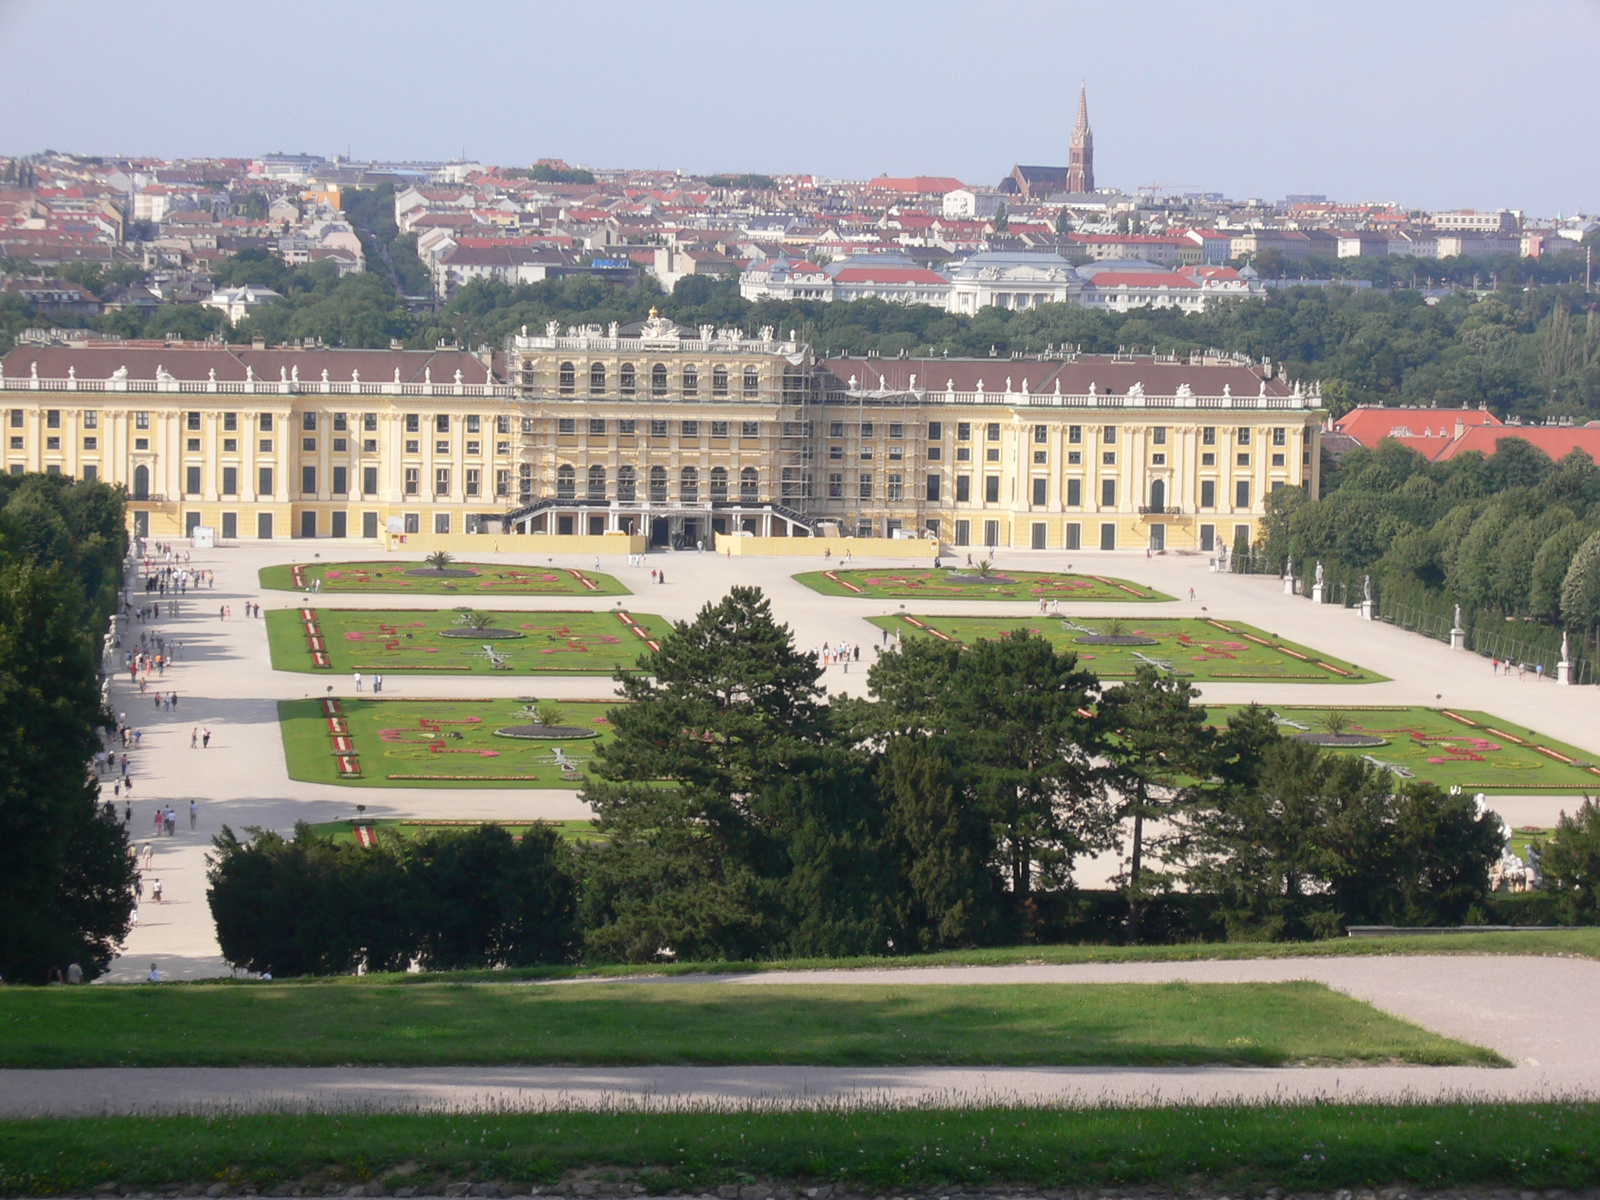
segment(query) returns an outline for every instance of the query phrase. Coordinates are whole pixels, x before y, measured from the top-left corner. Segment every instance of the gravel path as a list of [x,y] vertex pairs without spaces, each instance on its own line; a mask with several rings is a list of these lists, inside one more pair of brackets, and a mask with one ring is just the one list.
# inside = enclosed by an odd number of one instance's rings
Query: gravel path
[[615,1069],[569,1067],[133,1069],[0,1071],[0,1116],[281,1108],[352,1109],[450,1109],[833,1102],[1090,1104],[1106,1102],[1161,1104],[1239,1100],[1409,1100],[1461,1095],[1507,1099],[1600,1096],[1600,963],[1575,958],[1438,956],[943,968],[779,973],[688,978],[740,987],[795,982],[941,984],[965,983],[1240,982],[1315,979],[1442,1034],[1490,1046],[1516,1064],[1509,1068],[1372,1066],[1296,1068],[957,1068],[661,1067]]

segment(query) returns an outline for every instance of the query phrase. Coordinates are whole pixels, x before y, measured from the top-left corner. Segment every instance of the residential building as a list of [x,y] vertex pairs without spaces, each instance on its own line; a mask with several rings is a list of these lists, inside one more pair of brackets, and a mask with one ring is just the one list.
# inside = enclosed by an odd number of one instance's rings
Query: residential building
[[270,288],[252,285],[245,285],[237,287],[215,289],[208,299],[201,301],[203,305],[221,310],[230,322],[236,324],[247,317],[261,305],[283,299],[281,294]]
[[1018,310],[1036,307],[1041,304],[1068,302],[1082,285],[1070,262],[1058,254],[1051,253],[986,251],[973,254],[952,268],[948,307],[950,312],[970,314],[989,306]]

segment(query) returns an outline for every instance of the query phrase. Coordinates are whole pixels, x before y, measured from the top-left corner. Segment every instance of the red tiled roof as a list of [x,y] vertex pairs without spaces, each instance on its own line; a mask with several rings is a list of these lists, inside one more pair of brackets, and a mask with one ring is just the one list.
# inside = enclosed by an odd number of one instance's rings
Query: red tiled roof
[[[1503,425],[1493,414],[1481,409],[1414,409],[1365,406],[1353,409],[1333,422],[1337,431],[1352,437],[1362,445],[1371,448],[1385,438],[1391,438],[1433,460],[1440,457],[1457,435],[1458,424],[1464,433],[1480,426],[1502,431]],[[1485,453],[1493,453],[1492,445]]]
[[960,189],[965,186],[960,180],[950,177],[893,177],[881,176],[870,180],[867,186],[869,190],[879,191],[886,190],[927,194],[937,192],[942,193]]
[[1553,460],[1559,460],[1574,449],[1581,449],[1592,459],[1600,462],[1600,426],[1480,426],[1463,430],[1461,437],[1452,440],[1438,452],[1435,461],[1447,461],[1462,453],[1476,451],[1490,457],[1497,451],[1501,442],[1510,439],[1519,439],[1542,451]]

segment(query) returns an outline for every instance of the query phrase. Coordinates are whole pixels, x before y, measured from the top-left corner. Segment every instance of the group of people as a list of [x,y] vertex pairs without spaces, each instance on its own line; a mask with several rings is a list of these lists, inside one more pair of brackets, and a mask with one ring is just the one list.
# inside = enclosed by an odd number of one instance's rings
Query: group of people
[[1534,672],[1537,680],[1542,681],[1545,671],[1542,663],[1531,665],[1525,662],[1515,662],[1509,659],[1503,660],[1495,657],[1491,659],[1493,673],[1509,676],[1515,671],[1519,679],[1524,679],[1530,670]]
[[[178,815],[169,803],[164,809],[158,804],[154,814],[154,822],[155,836],[159,837],[164,833],[170,837],[176,834]],[[191,830],[195,829],[197,820],[197,802],[191,799],[189,806],[189,826]],[[145,848],[146,856],[151,851],[148,842]]]
[[848,674],[850,663],[860,661],[861,648],[859,644],[853,644],[842,640],[836,644],[825,644],[817,651],[819,662],[824,668],[834,665],[842,665],[844,672]]
[[[377,694],[382,692],[384,679],[382,674],[376,672],[371,676],[372,692]],[[358,693],[363,692],[363,675],[361,671],[354,671],[354,690]]]

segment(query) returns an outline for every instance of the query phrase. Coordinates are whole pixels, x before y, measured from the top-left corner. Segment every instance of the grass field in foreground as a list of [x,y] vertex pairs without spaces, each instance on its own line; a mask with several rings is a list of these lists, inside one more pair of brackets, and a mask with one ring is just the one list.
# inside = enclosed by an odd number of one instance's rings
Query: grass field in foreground
[[0,993],[0,1064],[8,1067],[321,1065],[660,1064],[751,1065],[1158,1065],[1400,1062],[1477,1065],[1503,1064],[1493,1052],[1438,1036],[1315,982],[1266,984],[772,985],[622,983],[397,987],[294,986],[274,983],[166,988],[9,989]]
[[879,1106],[649,1112],[626,1108],[600,1112],[215,1115],[210,1117],[109,1116],[0,1122],[0,1193],[8,1195],[88,1194],[105,1182],[143,1190],[190,1185],[266,1190],[287,1181],[316,1196],[332,1184],[366,1183],[442,1196],[446,1184],[485,1181],[549,1185],[586,1168],[601,1169],[588,1182],[633,1179],[648,1195],[689,1194],[760,1179],[884,1190],[899,1187],[1026,1185],[1043,1188],[1142,1184],[1250,1196],[1272,1186],[1299,1193],[1401,1185],[1412,1189],[1486,1186],[1528,1191],[1593,1187],[1600,1179],[1600,1105],[1462,1102],[1423,1105],[1320,1104],[1151,1108],[894,1108]]
[[[530,719],[518,700],[393,699],[343,697],[335,701],[351,750],[340,755],[325,707],[328,700],[279,701],[278,708],[288,773],[295,780],[356,786],[538,788],[582,787],[585,766],[597,743],[612,736],[604,714],[616,704],[608,701],[554,701],[566,727],[595,731],[597,737],[554,740],[498,737],[494,730],[528,724]],[[340,763],[347,758],[359,764],[359,775],[341,774]],[[557,749],[575,766],[569,773],[556,758]]]
[[[536,674],[612,675],[617,668],[632,669],[667,633],[671,626],[659,616],[611,610],[598,611],[488,612],[495,629],[521,635],[516,637],[467,636],[461,612],[451,609],[314,609],[314,621],[326,653],[327,666],[317,666],[300,608],[267,611],[266,618],[273,669],[307,672],[410,674],[479,674],[497,676]],[[484,647],[490,646],[503,665],[494,665]]]
[[[1384,745],[1369,748],[1335,749],[1335,753],[1360,755],[1394,768],[1404,778],[1418,778],[1444,787],[1459,786],[1466,792],[1496,795],[1527,794],[1571,794],[1574,809],[1584,793],[1600,793],[1600,757],[1484,712],[1461,709],[1444,710],[1412,706],[1383,707],[1271,705],[1285,734],[1324,732],[1324,719],[1333,711],[1348,719],[1347,733],[1382,737]],[[1222,725],[1239,706],[1207,706],[1210,723]]]
[[269,590],[303,591],[320,580],[323,593],[412,594],[436,594],[487,597],[497,595],[547,595],[562,596],[631,594],[630,589],[612,575],[572,568],[452,562],[445,574],[426,570],[423,561],[385,560],[368,562],[281,564],[260,569],[259,584]]
[[[468,831],[484,825],[502,826],[512,837],[519,837],[535,826],[552,826],[563,841],[572,844],[598,840],[594,822],[586,820],[536,821],[503,821],[420,819],[415,820],[375,819],[361,823],[376,829],[393,833],[408,839],[415,839],[432,833]],[[349,842],[355,840],[354,828],[350,820],[316,823],[311,827],[320,836],[336,842]]]
[[825,595],[899,599],[1020,600],[1037,602],[1041,598],[1063,601],[1170,601],[1174,598],[1126,580],[1095,575],[999,570],[984,578],[971,568],[953,567],[939,569],[890,567],[879,569],[851,568],[803,573],[794,577],[798,582]]
[[[1099,678],[1132,678],[1144,656],[1196,681],[1229,681],[1359,683],[1383,681],[1386,677],[1238,622],[1196,618],[1065,618],[1041,615],[1025,617],[959,617],[898,614],[869,618],[870,623],[904,637],[925,636],[964,644],[998,638],[1022,630],[1049,640],[1058,650],[1075,653],[1080,663]],[[1155,644],[1131,646],[1083,644],[1082,637],[1109,634],[1152,638]]]

